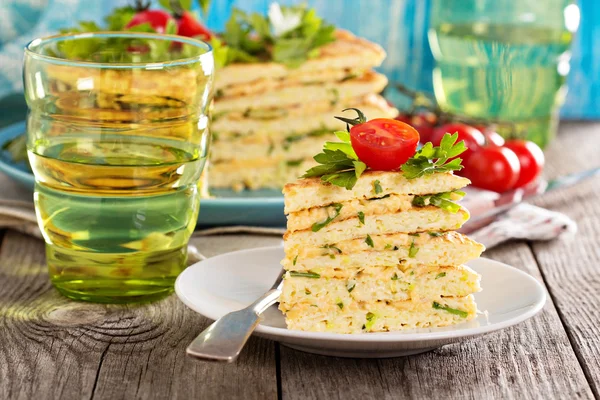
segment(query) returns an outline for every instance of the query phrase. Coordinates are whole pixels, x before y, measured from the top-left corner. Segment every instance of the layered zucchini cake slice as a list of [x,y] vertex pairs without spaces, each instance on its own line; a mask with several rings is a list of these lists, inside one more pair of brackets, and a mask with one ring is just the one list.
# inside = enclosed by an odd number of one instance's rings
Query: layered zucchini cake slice
[[263,189],[280,189],[288,182],[295,180],[314,164],[313,155],[320,151],[324,141],[334,139],[333,131],[344,128],[343,123],[330,117],[335,110],[351,107],[360,107],[371,115],[381,117],[395,117],[399,112],[379,94],[388,83],[386,76],[372,70],[380,66],[386,55],[380,46],[340,29],[331,31],[331,41],[315,49],[311,57],[298,65],[290,65],[274,60],[257,60],[253,62],[238,62],[227,65],[219,70],[215,83],[216,92],[211,127],[213,138],[211,153],[210,186],[216,189],[252,190]]
[[[351,184],[322,176],[307,177],[286,185],[283,191],[288,222],[284,242],[285,257],[282,264],[286,271],[279,309],[285,314],[288,328],[307,331],[350,333],[394,331],[413,328],[440,327],[467,321],[475,318],[477,310],[473,295],[480,290],[480,276],[464,264],[480,255],[484,249],[482,245],[455,231],[469,218],[468,211],[455,202],[465,194],[459,190],[469,184],[469,180],[453,174],[452,163],[450,168],[433,167],[432,171],[416,175],[414,170],[379,171],[368,169],[356,174]],[[355,157],[355,153],[346,147],[349,158]],[[431,159],[431,164],[436,162],[439,151]]]

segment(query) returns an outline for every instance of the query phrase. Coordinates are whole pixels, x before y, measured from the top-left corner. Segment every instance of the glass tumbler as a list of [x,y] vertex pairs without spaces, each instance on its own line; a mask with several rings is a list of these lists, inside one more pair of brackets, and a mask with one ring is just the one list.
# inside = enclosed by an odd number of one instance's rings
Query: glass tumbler
[[51,281],[61,293],[72,299],[108,303],[122,303],[151,301],[171,294],[176,276],[186,267],[188,241],[195,226],[200,203],[198,182],[206,161],[209,142],[207,107],[211,101],[214,64],[210,46],[200,41],[176,36],[131,32],[99,32],[55,36],[32,41],[25,49],[24,74],[25,94],[29,110],[27,121],[28,156],[36,181],[34,197],[37,219],[46,243],[47,262]]
[[556,132],[559,106],[563,103],[566,92],[565,82],[570,68],[570,45],[579,24],[579,9],[573,0],[433,0],[432,4],[429,37],[431,48],[436,61],[433,77],[434,90],[437,101],[445,111],[497,124],[498,132],[504,136],[528,138],[543,147],[553,138]]

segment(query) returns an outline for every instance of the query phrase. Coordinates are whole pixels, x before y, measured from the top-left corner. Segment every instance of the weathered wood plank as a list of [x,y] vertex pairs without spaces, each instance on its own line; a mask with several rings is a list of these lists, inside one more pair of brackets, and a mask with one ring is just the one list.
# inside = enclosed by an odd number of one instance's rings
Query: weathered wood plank
[[[600,317],[600,309],[598,305],[600,301],[600,176],[576,187],[547,195],[535,203],[544,207],[564,213],[576,221],[578,225],[578,231],[575,236],[545,243],[541,242],[532,244],[532,248],[552,297],[557,307],[570,339],[589,382],[596,397],[600,399],[600,341],[598,337]],[[551,177],[600,166],[600,124],[578,123],[564,124],[562,131],[547,153],[548,170]]]
[[[39,241],[8,232],[0,253],[0,398],[209,398],[273,398],[277,395],[273,346],[270,342],[253,338],[237,364],[230,366],[197,363],[183,357],[184,346],[209,322],[182,307],[174,297],[149,306],[127,307],[102,306],[71,302],[59,296],[49,284],[43,263],[43,246]],[[531,245],[559,312],[551,301],[539,316],[517,327],[470,342],[448,346],[431,353],[401,359],[379,360],[350,360],[314,356],[281,347],[281,384],[284,398],[479,398],[589,398],[598,393],[600,353],[596,326],[600,316],[596,308],[600,293],[599,243],[600,234],[599,181],[595,180],[572,190],[546,196],[539,204],[564,212],[579,222],[580,232],[576,238]],[[597,126],[568,124],[569,134],[560,136],[548,153],[548,174],[554,176],[598,165],[599,136]],[[486,255],[521,267],[539,278],[536,263],[526,244],[514,243],[493,250]],[[206,255],[265,243],[259,240],[243,245],[235,235],[222,250],[222,238],[196,238],[197,247]]]
[[[71,312],[81,315],[82,319],[93,319],[102,313],[95,308],[77,313],[79,307],[63,299],[51,290],[44,264],[44,248],[41,242],[18,234],[6,233],[0,252],[0,358],[0,398],[13,399],[30,399],[35,397],[62,398],[90,398],[102,346],[93,351],[94,343],[90,343],[85,335],[86,329],[75,322],[68,326],[64,326],[65,317]],[[61,326],[59,330],[53,327]]]
[[[554,306],[550,300],[541,314],[523,324],[494,334],[462,343],[447,346],[429,353],[403,358],[379,360],[364,360],[333,358],[312,355],[281,347],[281,374],[283,399],[363,399],[367,398],[390,399],[414,398],[431,399],[481,399],[504,398],[536,399],[563,398],[593,398],[592,393],[559,319]],[[540,279],[539,273],[533,257],[526,244],[511,243],[489,252],[487,256],[516,266]]]
[[174,296],[154,304],[134,306],[108,306],[73,302],[61,297],[50,285],[44,264],[43,245],[40,241],[12,232],[7,232],[0,254],[0,385],[0,398],[13,399],[47,398],[64,399],[142,399],[211,398],[277,399],[276,365],[273,342],[253,337],[237,363],[230,365],[197,362],[185,357],[185,348],[194,337],[209,324],[208,320],[189,310]]

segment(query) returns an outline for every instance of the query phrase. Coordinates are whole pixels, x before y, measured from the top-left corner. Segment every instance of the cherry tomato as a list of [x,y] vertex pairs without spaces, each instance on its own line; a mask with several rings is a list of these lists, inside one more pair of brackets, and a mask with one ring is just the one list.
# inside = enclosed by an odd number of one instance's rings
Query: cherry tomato
[[213,34],[205,27],[197,21],[195,17],[190,12],[186,12],[177,20],[178,27],[177,34],[182,36],[191,37],[198,37],[204,41],[208,41],[212,38]]
[[503,137],[494,130],[487,130],[483,132],[485,137],[486,143],[486,145],[491,146],[496,146],[500,147],[504,145],[505,141]]
[[503,146],[506,140],[499,134],[495,130],[493,126],[478,125],[474,125],[474,127],[481,131],[484,135],[485,139],[485,144],[488,146]]
[[173,19],[170,14],[165,11],[161,10],[144,10],[136,13],[133,17],[125,27],[125,28],[129,28],[146,23],[149,23],[152,27],[157,33],[164,33],[167,25],[169,21]]
[[382,170],[387,171],[397,169],[415,154],[419,138],[419,133],[411,126],[398,120],[379,118],[352,127],[350,131],[351,143],[353,148],[361,161],[374,170]]
[[465,163],[465,167],[462,175],[471,180],[472,184],[477,187],[498,192],[503,192],[513,188],[519,177],[520,169],[519,159],[513,151],[504,147],[485,147],[473,153]]
[[522,187],[532,182],[540,176],[543,168],[545,159],[543,152],[539,146],[533,142],[522,140],[510,140],[506,142],[505,147],[513,151],[517,155],[520,165],[520,173],[515,185],[515,187]]
[[419,132],[420,138],[421,143],[425,143],[431,141],[437,120],[437,116],[433,113],[429,112],[425,112],[414,115],[410,124]]
[[432,135],[431,141],[435,146],[439,146],[441,140],[446,133],[455,134],[453,133],[458,133],[458,137],[457,142],[464,141],[467,148],[467,150],[459,156],[463,160],[463,164],[469,159],[472,154],[485,145],[485,137],[479,130],[471,126],[460,123],[449,123],[435,128]]
[[394,119],[410,125],[411,125],[412,121],[412,115],[403,113],[399,113]]
[[425,143],[431,140],[431,138],[437,119],[436,114],[429,112],[422,112],[414,115],[408,114],[400,113],[395,119],[410,125],[418,131],[420,138],[421,143]]

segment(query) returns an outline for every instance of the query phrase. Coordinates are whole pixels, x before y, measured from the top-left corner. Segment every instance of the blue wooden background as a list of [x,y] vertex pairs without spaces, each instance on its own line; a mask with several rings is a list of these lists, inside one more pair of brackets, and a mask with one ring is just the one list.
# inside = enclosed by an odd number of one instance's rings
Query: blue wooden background
[[[307,0],[308,4],[316,8],[321,15],[334,24],[381,44],[388,51],[388,56],[381,69],[390,79],[427,92],[432,90],[431,75],[433,60],[427,41],[427,35],[430,0]],[[568,80],[569,92],[561,113],[563,117],[577,119],[600,118],[600,0],[580,0],[581,24],[572,48],[571,72]],[[60,3],[77,4],[72,10],[78,10],[76,16],[70,11],[62,12],[69,15],[61,20],[59,15],[53,14],[53,29],[72,25],[76,19],[92,19],[99,20],[116,5],[123,5],[127,0],[37,0],[41,3],[49,2],[47,10]],[[213,0],[207,24],[213,30],[220,31],[228,18],[233,5],[248,11],[266,12],[272,0]],[[7,82],[2,82],[3,52],[0,41],[0,98],[7,92]],[[0,3],[0,39],[3,34],[2,24],[6,24],[8,20]],[[5,65],[14,58],[14,45],[11,57],[4,57]],[[4,4],[17,3],[22,0],[0,0]],[[299,3],[294,0],[281,0],[283,4]],[[19,83],[12,82],[12,90],[19,90]],[[11,71],[13,81],[16,71]]]
[[[308,4],[316,8],[321,15],[334,24],[381,44],[389,54],[381,69],[390,79],[421,90],[432,92],[432,72],[434,60],[428,45],[427,36],[430,0],[309,0]],[[575,119],[589,119],[600,118],[600,0],[580,0],[581,20],[580,29],[573,43],[572,52],[571,72],[568,80],[569,92],[561,113],[563,117]],[[209,13],[208,27],[221,31],[233,5],[248,11],[266,12],[272,0],[215,0]],[[288,4],[299,3],[292,0],[284,1],[280,3]],[[542,0],[522,0],[526,1],[544,1]]]

